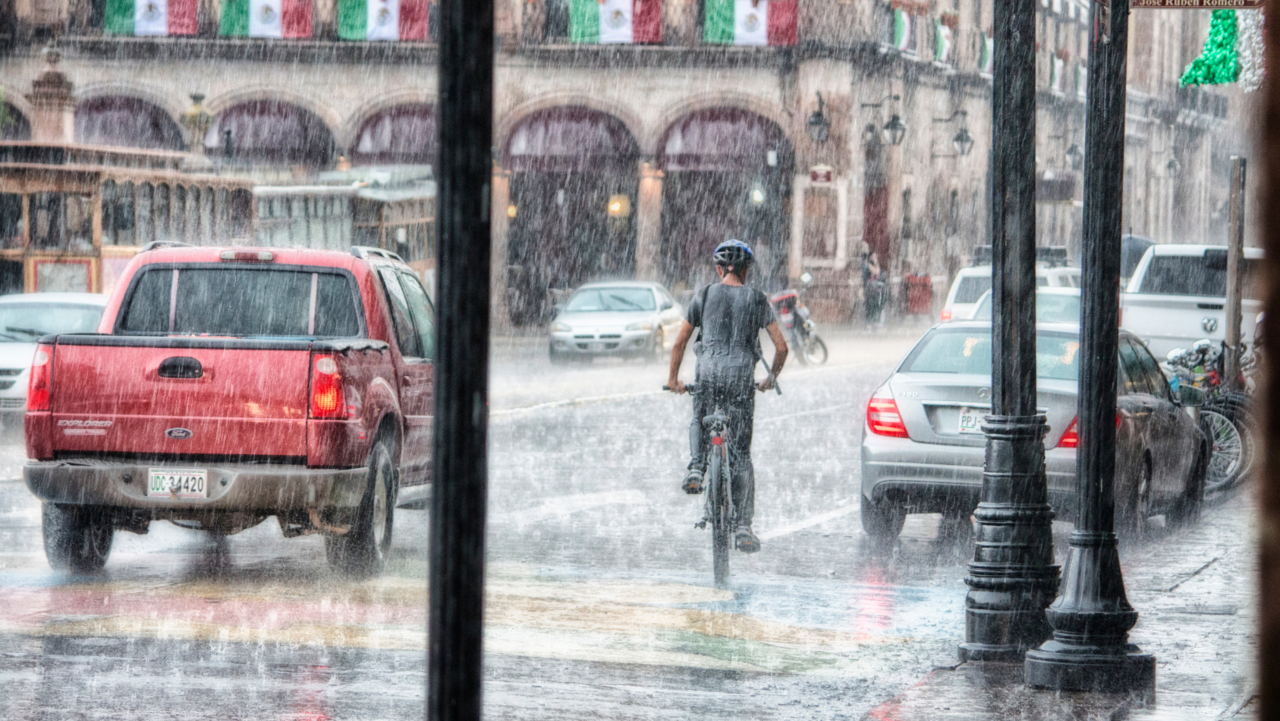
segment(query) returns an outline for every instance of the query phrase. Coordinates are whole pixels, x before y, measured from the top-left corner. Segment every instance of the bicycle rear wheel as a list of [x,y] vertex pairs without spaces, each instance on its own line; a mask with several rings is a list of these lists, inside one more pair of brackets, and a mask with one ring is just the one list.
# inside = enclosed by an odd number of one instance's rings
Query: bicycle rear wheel
[[713,564],[715,585],[720,588],[727,584],[729,573],[729,557],[731,534],[731,514],[726,467],[723,445],[713,446],[707,479],[710,497],[713,544]]

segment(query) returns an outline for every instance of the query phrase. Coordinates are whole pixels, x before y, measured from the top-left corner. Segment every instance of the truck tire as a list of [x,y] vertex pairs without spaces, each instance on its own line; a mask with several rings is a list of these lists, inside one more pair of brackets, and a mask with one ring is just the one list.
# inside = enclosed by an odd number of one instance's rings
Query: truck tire
[[42,510],[42,525],[44,546],[47,559],[52,567],[59,570],[68,570],[78,573],[89,573],[100,571],[107,561],[111,548],[114,530],[109,518],[100,510],[89,507],[44,503]]
[[376,575],[383,570],[391,547],[396,496],[398,485],[392,444],[385,437],[375,443],[369,457],[366,491],[348,532],[343,535],[329,535],[325,537],[327,559],[331,566],[347,575],[364,578]]
[[887,498],[879,503],[875,503],[863,495],[861,499],[861,522],[865,533],[874,540],[881,541],[892,541],[898,537],[904,526],[906,514],[902,505]]

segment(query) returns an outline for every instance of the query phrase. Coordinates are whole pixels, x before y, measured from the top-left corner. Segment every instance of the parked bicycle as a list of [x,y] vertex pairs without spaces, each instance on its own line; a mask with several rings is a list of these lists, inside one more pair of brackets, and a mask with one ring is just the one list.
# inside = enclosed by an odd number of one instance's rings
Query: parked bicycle
[[[1205,482],[1206,493],[1223,490],[1234,486],[1248,475],[1256,457],[1255,426],[1251,408],[1252,400],[1249,392],[1231,391],[1225,381],[1225,345],[1205,339],[1196,342],[1190,349],[1173,349],[1167,354],[1165,366],[1175,388],[1188,384],[1206,392],[1206,402],[1198,411],[1201,427],[1210,440],[1212,452]],[[1241,343],[1241,366],[1245,389],[1256,367],[1256,361]]]

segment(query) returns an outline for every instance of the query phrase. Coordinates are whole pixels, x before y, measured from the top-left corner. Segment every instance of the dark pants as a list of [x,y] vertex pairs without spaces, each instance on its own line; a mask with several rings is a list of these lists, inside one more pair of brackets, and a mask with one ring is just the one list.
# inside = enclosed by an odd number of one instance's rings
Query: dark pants
[[690,427],[691,461],[690,468],[706,471],[711,434],[702,425],[702,418],[719,409],[729,417],[729,427],[726,439],[731,476],[731,490],[739,526],[750,526],[754,512],[754,475],[750,452],[753,428],[755,383],[750,369],[710,370],[698,368],[698,382],[703,390],[693,398],[694,417]]

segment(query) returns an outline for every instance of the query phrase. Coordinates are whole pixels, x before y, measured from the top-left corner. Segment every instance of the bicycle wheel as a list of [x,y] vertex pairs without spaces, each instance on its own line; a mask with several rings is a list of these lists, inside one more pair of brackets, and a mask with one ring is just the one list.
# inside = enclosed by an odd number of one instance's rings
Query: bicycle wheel
[[1232,486],[1240,477],[1245,459],[1244,441],[1234,420],[1235,415],[1230,407],[1216,405],[1203,408],[1200,413],[1200,423],[1211,443],[1211,454],[1206,481],[1206,492],[1215,492]]
[[724,445],[713,446],[707,479],[710,494],[713,549],[713,565],[715,586],[722,587],[727,584],[729,573],[729,557],[731,534],[731,512],[726,469]]

